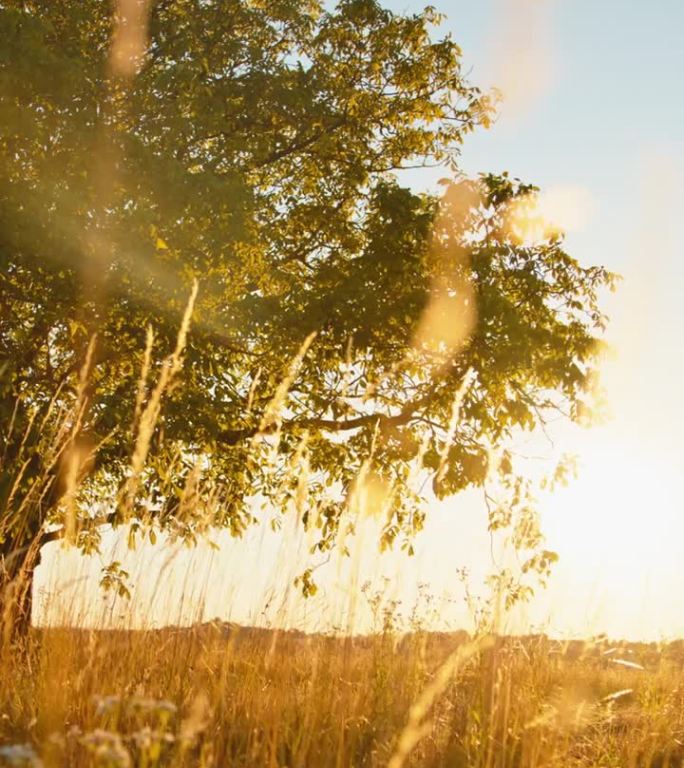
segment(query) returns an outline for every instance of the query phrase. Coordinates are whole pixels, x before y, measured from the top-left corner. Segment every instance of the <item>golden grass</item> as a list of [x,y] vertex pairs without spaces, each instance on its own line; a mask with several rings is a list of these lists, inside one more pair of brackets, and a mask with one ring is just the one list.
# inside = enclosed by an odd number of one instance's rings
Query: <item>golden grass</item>
[[[338,638],[207,624],[190,629],[169,629],[143,632],[89,631],[73,629],[35,630],[4,659],[0,675],[0,765],[91,766],[435,766],[498,768],[518,766],[682,766],[684,758],[684,645],[633,645],[606,656],[607,642],[561,644],[541,636],[520,639],[497,638],[476,647],[464,636],[417,632],[402,636],[388,632],[368,637]],[[644,670],[609,663],[616,656],[642,664]],[[407,727],[420,729],[407,740]]]

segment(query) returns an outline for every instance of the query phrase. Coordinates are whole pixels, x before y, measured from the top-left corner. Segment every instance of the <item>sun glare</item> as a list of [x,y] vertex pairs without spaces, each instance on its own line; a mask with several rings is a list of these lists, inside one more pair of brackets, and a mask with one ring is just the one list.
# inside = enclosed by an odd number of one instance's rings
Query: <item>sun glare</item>
[[603,435],[587,441],[581,452],[578,478],[568,488],[558,491],[545,502],[545,528],[550,546],[558,551],[560,559],[549,595],[542,599],[559,626],[570,632],[607,632],[631,637],[655,639],[676,634],[684,629],[677,603],[672,597],[684,587],[677,542],[684,540],[684,526],[678,512],[679,469],[671,456],[654,456],[636,440],[627,441],[611,433],[609,427]]

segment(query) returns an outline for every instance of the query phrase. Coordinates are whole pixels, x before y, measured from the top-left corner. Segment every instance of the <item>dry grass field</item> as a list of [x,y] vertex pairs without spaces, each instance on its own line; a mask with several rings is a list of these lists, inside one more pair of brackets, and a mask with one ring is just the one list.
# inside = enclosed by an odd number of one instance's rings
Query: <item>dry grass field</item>
[[412,633],[401,636],[388,632],[366,637],[340,638],[241,628],[218,624],[144,632],[82,631],[70,629],[33,630],[19,645],[5,651],[0,672],[0,765],[89,766],[317,766],[464,766],[481,768],[603,766],[679,766],[684,764],[684,647],[680,644],[612,644],[606,639],[562,644],[539,635],[522,638],[469,638],[464,634]]

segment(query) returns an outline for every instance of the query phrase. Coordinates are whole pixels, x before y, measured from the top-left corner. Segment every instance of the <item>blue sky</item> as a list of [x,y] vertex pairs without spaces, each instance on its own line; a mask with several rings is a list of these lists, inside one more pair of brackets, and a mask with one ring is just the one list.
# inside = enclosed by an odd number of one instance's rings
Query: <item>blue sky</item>
[[[556,184],[577,184],[590,188],[597,217],[588,231],[573,234],[570,242],[589,260],[602,260],[618,268],[626,257],[624,222],[638,214],[638,188],[644,165],[659,157],[681,170],[684,159],[684,102],[680,77],[684,70],[684,45],[680,42],[684,21],[684,3],[672,0],[439,0],[432,4],[448,18],[443,28],[450,31],[463,50],[465,67],[474,83],[484,88],[502,84],[519,55],[531,50],[547,82],[539,88],[533,82],[529,99],[521,110],[503,103],[498,123],[489,131],[479,131],[467,139],[462,156],[462,167],[469,173],[504,170],[543,187]],[[397,11],[418,11],[424,3],[392,0],[387,5]]]

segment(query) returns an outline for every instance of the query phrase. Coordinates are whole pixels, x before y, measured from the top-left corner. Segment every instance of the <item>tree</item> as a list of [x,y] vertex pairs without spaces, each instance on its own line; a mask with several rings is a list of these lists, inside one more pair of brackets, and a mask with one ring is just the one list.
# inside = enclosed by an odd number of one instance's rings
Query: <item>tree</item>
[[[588,407],[604,321],[597,293],[614,278],[601,267],[584,268],[567,254],[556,231],[531,243],[519,228],[536,190],[504,175],[468,180],[457,175],[462,137],[491,118],[492,102],[464,78],[455,41],[430,37],[435,11],[406,16],[388,12],[374,0],[343,0],[331,11],[315,0],[161,0],[150,7],[147,48],[121,63],[113,51],[109,5],[95,0],[5,0],[0,8],[0,93],[2,104],[0,221],[2,380],[0,406],[5,429],[0,540],[6,562],[43,533],[71,535],[84,548],[96,546],[99,523],[144,520],[192,539],[214,524],[240,532],[251,518],[250,499],[263,496],[279,506],[298,499],[304,524],[320,527],[320,549],[330,547],[362,477],[384,489],[386,545],[399,538],[408,548],[425,515],[410,482],[415,470],[431,472],[439,496],[484,483],[493,457],[519,428],[534,429],[553,408],[575,419]],[[441,164],[452,174],[442,198],[418,193],[400,185],[400,169]],[[144,496],[129,493],[136,429],[145,415],[153,417],[136,480],[144,480]],[[145,3],[128,3],[114,20],[114,41],[144,21]],[[193,281],[199,285],[188,340],[169,358]],[[108,488],[115,489],[104,519],[96,503]]]

